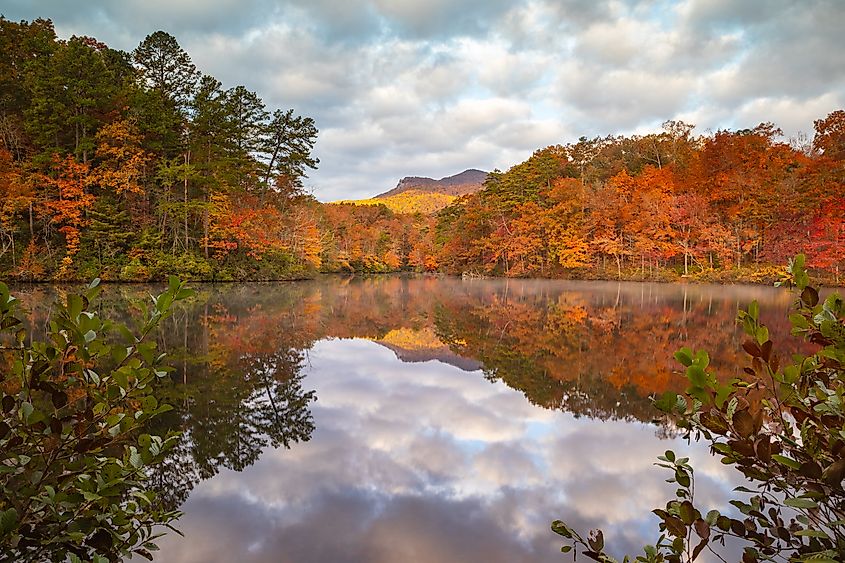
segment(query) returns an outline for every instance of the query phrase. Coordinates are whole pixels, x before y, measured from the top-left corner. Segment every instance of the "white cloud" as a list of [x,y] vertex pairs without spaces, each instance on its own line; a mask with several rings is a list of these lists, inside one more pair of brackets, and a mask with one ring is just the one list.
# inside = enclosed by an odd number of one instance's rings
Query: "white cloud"
[[573,0],[471,1],[289,0],[285,2],[214,0],[199,2],[195,0],[140,2],[8,0],[3,12],[10,18],[54,17],[60,35],[91,34],[119,48],[132,49],[148,33],[160,28],[175,34],[201,68],[231,86],[241,83],[258,92],[271,107],[290,108],[314,118],[322,133],[316,149],[322,165],[307,182],[321,200],[368,196],[390,188],[404,175],[446,176],[468,168],[507,168],[546,144],[571,142],[580,136],[654,131],[664,119],[680,118],[694,122],[700,132],[773,121],[789,135],[811,130],[812,121],[845,104],[845,4],[837,0],[729,2],[725,0]]

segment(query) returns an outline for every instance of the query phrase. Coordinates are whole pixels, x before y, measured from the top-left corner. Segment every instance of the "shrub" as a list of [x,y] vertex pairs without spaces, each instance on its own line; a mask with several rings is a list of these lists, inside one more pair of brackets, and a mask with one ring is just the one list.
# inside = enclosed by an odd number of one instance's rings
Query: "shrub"
[[143,433],[144,424],[171,407],[158,403],[153,391],[155,382],[169,372],[149,335],[168,312],[171,304],[192,294],[177,280],[171,277],[168,290],[152,300],[136,331],[100,318],[92,305],[98,291],[96,279],[82,295],[69,295],[64,303],[58,303],[50,320],[46,341],[26,342],[28,336],[16,311],[17,302],[4,284],[0,283],[0,336],[5,336],[0,352],[0,406],[0,549],[5,561],[114,561],[133,553],[150,558],[158,526],[170,526],[179,513],[158,508],[154,494],[146,486],[146,467],[157,463],[178,438],[175,434],[160,437]]
[[[682,349],[674,355],[683,366],[689,386],[681,396],[668,392],[654,402],[658,408],[669,415],[689,436],[709,442],[712,453],[744,475],[754,488],[740,487],[735,490],[749,496],[730,501],[742,513],[737,519],[716,510],[704,511],[695,505],[694,471],[687,460],[668,450],[656,464],[672,472],[670,480],[678,485],[675,499],[653,512],[660,518],[660,537],[654,545],[646,546],[636,562],[669,562],[694,561],[703,551],[725,543],[725,538],[733,537],[745,542],[742,562],[785,560],[823,562],[845,561],[845,493],[842,486],[845,468],[845,308],[841,297],[834,293],[821,302],[818,291],[809,285],[804,256],[798,256],[789,266],[791,281],[801,293],[790,318],[793,334],[820,346],[816,354],[782,359],[774,349],[767,328],[759,323],[759,308],[755,301],[737,317],[749,339],[742,346],[752,360],[744,370],[746,377],[721,384],[709,369],[708,353]],[[584,555],[598,561],[614,561],[605,551],[602,531],[594,531],[587,539],[561,521],[554,521],[551,529],[568,540],[562,551],[581,548]]]

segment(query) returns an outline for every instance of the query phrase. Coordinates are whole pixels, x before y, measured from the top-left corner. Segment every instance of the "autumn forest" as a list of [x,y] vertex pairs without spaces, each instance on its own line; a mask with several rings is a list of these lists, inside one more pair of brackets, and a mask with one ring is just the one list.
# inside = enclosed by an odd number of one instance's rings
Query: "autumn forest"
[[775,124],[696,134],[693,125],[668,120],[658,134],[586,138],[544,148],[505,172],[493,171],[480,191],[459,197],[434,213],[401,213],[381,205],[329,204],[318,202],[306,189],[308,172],[318,167],[316,122],[292,109],[268,108],[257,94],[242,86],[230,86],[198,71],[174,37],[160,30],[146,37],[132,53],[115,50],[89,36],[59,40],[50,20],[0,21],[0,277],[26,281],[102,279],[133,281],[161,279],[171,274],[197,280],[260,280],[306,278],[320,272],[380,273],[404,270],[490,276],[672,280],[682,277],[710,280],[769,281],[778,277],[787,258],[804,250],[814,271],[839,284],[845,260],[845,111],[835,111],[814,121],[812,137],[786,140]]

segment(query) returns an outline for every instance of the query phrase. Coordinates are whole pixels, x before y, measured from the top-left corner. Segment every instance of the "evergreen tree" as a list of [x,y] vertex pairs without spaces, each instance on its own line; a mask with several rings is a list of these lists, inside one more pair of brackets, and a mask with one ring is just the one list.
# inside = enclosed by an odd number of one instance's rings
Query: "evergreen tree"
[[306,177],[306,168],[316,169],[320,160],[310,155],[317,138],[317,129],[312,118],[295,115],[292,109],[285,112],[276,109],[266,129],[264,151],[264,157],[266,168],[264,183],[269,186],[274,176],[276,188],[289,195],[297,194],[303,186],[302,180]]

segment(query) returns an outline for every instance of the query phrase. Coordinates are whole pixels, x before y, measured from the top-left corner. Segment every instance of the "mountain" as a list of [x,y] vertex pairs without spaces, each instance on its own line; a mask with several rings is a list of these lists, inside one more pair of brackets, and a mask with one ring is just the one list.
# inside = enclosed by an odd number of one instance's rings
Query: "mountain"
[[399,213],[415,213],[432,214],[449,205],[460,196],[480,191],[489,173],[475,169],[468,169],[458,174],[437,180],[431,178],[414,176],[402,178],[395,188],[369,199],[353,200],[341,200],[329,202],[335,204],[372,205],[385,205],[393,211]]
[[462,370],[470,372],[482,369],[483,365],[476,360],[458,355],[451,351],[449,347],[440,340],[431,328],[426,327],[418,330],[406,328],[395,329],[390,331],[382,338],[374,341],[391,350],[401,362],[414,363],[426,362],[434,360],[457,367]]
[[367,206],[384,205],[395,213],[402,213],[413,214],[417,213],[426,214],[433,214],[451,204],[458,197],[440,193],[424,192],[413,189],[395,195],[359,200],[341,200],[330,202],[332,204],[348,204],[360,206]]
[[409,191],[436,193],[454,196],[459,196],[480,191],[489,173],[475,169],[468,169],[458,174],[437,180],[431,178],[413,176],[402,178],[395,188],[375,196],[375,199],[391,197]]

